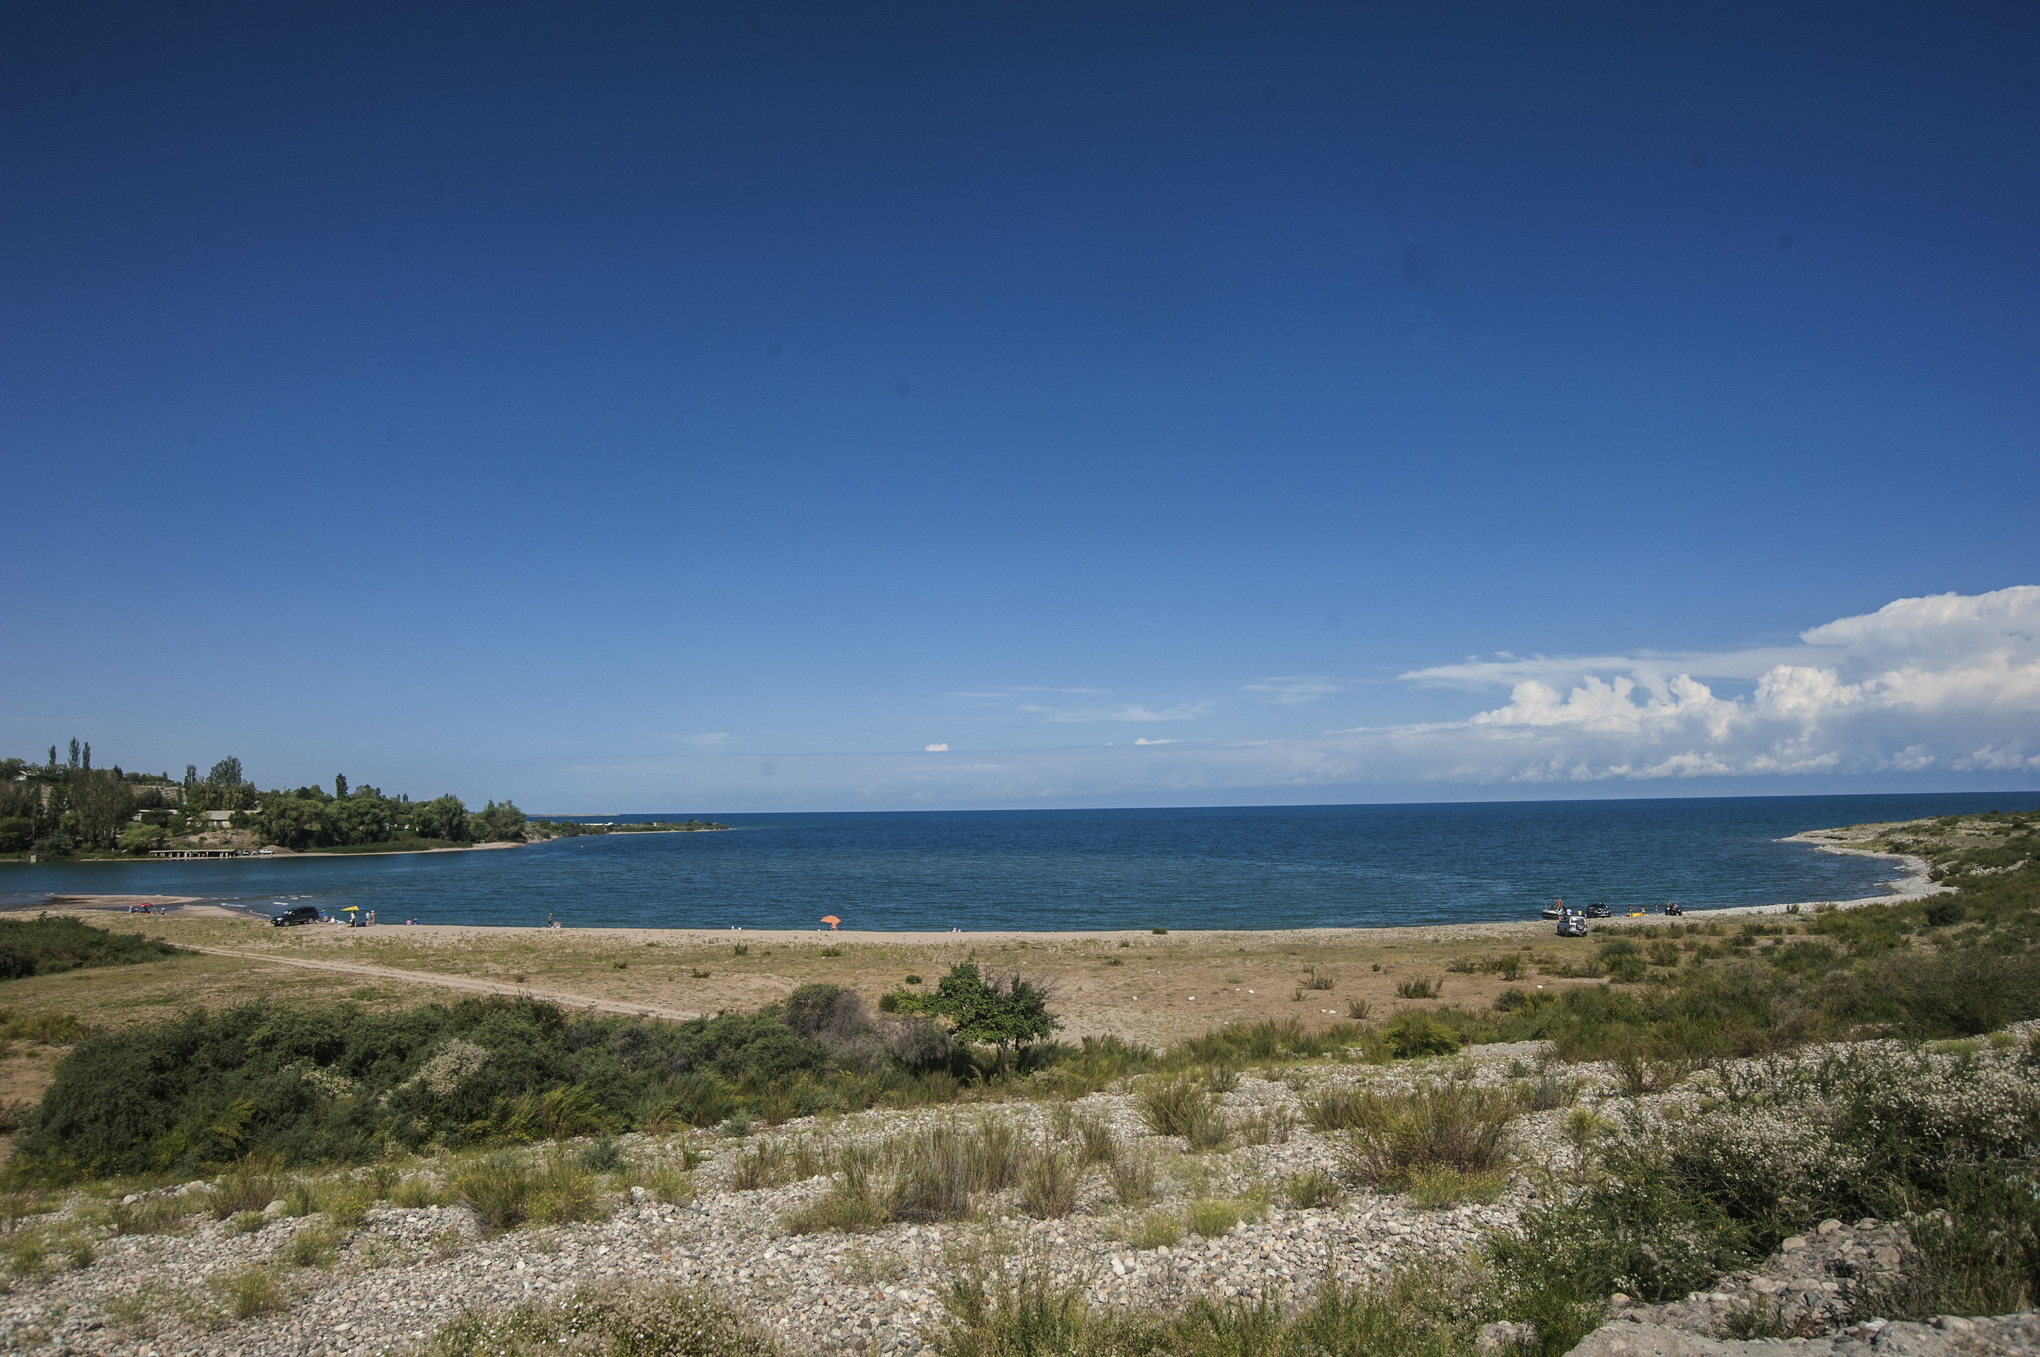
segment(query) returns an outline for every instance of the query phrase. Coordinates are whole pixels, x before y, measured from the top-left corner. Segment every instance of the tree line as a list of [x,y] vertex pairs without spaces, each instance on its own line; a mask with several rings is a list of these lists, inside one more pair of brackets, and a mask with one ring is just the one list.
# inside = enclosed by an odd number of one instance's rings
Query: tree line
[[345,776],[336,776],[331,792],[320,785],[262,791],[247,777],[238,757],[223,758],[201,777],[196,765],[186,765],[183,777],[93,767],[91,745],[73,738],[66,758],[52,745],[45,760],[0,758],[0,853],[32,853],[42,860],[87,852],[144,853],[217,826],[207,813],[224,810],[230,828],[249,831],[257,842],[302,850],[420,841],[451,845],[488,841],[522,841],[528,836],[525,815],[513,803],[490,801],[477,812],[450,794],[423,801],[385,794],[373,786],[350,787]]

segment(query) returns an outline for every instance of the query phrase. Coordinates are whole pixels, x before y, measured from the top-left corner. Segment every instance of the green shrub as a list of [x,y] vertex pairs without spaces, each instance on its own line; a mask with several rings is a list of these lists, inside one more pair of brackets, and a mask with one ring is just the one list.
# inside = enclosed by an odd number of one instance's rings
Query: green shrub
[[864,1232],[888,1223],[893,1218],[889,1206],[883,1201],[875,1177],[880,1167],[878,1155],[872,1150],[860,1148],[843,1154],[839,1173],[828,1195],[819,1201],[790,1213],[783,1222],[788,1232],[796,1235],[829,1231]]
[[1474,1350],[1477,1326],[1496,1315],[1475,1284],[1455,1269],[1433,1266],[1400,1274],[1383,1286],[1359,1290],[1327,1285],[1293,1312],[1270,1297],[1221,1302],[1204,1298],[1173,1310],[1087,1306],[1080,1285],[1057,1286],[1042,1265],[1031,1263],[992,1274],[980,1269],[953,1280],[945,1299],[952,1321],[934,1344],[941,1357],[1263,1357],[1310,1354],[1344,1357],[1446,1357]]
[[1894,1281],[1852,1285],[1847,1300],[1854,1316],[1923,1320],[1939,1315],[1995,1315],[2030,1311],[2040,1299],[2040,1179],[2030,1165],[1996,1164],[1958,1169],[1951,1177],[1945,1208],[1907,1221],[1912,1252]]
[[1241,1217],[1240,1211],[1233,1202],[1221,1200],[1201,1200],[1191,1204],[1188,1211],[1188,1220],[1193,1231],[1203,1237],[1212,1238],[1227,1234],[1239,1224]]
[[236,1318],[246,1320],[281,1311],[288,1307],[288,1298],[269,1271],[260,1267],[251,1267],[237,1272],[218,1274],[208,1279],[209,1287],[219,1293]]
[[1263,1107],[1230,1120],[1231,1131],[1243,1145],[1288,1144],[1295,1120],[1285,1107]]
[[951,1123],[919,1130],[887,1141],[882,1150],[891,1179],[890,1209],[899,1219],[920,1223],[967,1218],[980,1196],[1010,1187],[1019,1179],[1022,1149],[1016,1131],[1006,1122],[989,1119],[966,1125]]
[[1336,1023],[1315,1031],[1306,1030],[1299,1018],[1227,1026],[1184,1041],[1169,1052],[1168,1062],[1173,1068],[1187,1064],[1210,1065],[1241,1065],[1336,1055],[1363,1040],[1363,1031],[1352,1023]]
[[[455,1147],[605,1132],[641,1116],[702,1124],[728,1117],[738,1100],[729,1089],[741,1083],[760,1104],[799,1081],[834,1078],[829,1050],[798,1035],[771,1011],[674,1023],[570,1017],[556,1007],[524,999],[488,998],[392,1011],[366,1011],[345,1003],[257,1003],[84,1037],[65,1058],[11,1164],[17,1176],[33,1181],[70,1181],[80,1177],[188,1173],[225,1160],[264,1155],[280,1164],[371,1162],[394,1146],[411,1150],[435,1140]],[[863,1106],[881,1089],[862,1085]]]
[[1313,1209],[1337,1205],[1345,1198],[1337,1180],[1330,1174],[1317,1169],[1286,1178],[1284,1185],[1284,1194],[1291,1206],[1300,1209]]
[[1371,1095],[1358,1087],[1330,1088],[1301,1100],[1304,1119],[1315,1131],[1328,1132],[1349,1130],[1361,1124],[1362,1108],[1368,1105]]
[[203,1208],[200,1203],[184,1196],[150,1197],[134,1203],[115,1203],[108,1210],[109,1222],[115,1235],[182,1235],[190,1232],[194,1225],[193,1216]]
[[1392,1054],[1399,1058],[1409,1058],[1453,1054],[1460,1050],[1463,1043],[1458,1034],[1441,1022],[1436,1015],[1419,1010],[1406,1010],[1383,1026],[1380,1033]]
[[1209,1124],[1213,1111],[1208,1093],[1198,1081],[1187,1076],[1152,1080],[1138,1091],[1136,1099],[1143,1123],[1156,1135],[1188,1136],[1194,1127]]
[[1508,1176],[1501,1171],[1469,1172],[1447,1166],[1439,1166],[1410,1172],[1406,1181],[1407,1191],[1421,1209],[1437,1209],[1454,1207],[1468,1202],[1491,1203],[1499,1199],[1507,1188]]
[[823,1171],[823,1159],[817,1147],[806,1137],[790,1141],[771,1139],[757,1141],[747,1153],[737,1159],[732,1169],[731,1186],[734,1191],[747,1191],[775,1187],[817,1176]]
[[1578,1085],[1576,1081],[1562,1078],[1548,1071],[1526,1081],[1518,1087],[1518,1099],[1525,1111],[1548,1111],[1571,1105],[1578,1098]]
[[1173,1245],[1181,1238],[1182,1222],[1176,1215],[1158,1212],[1151,1212],[1141,1218],[1131,1235],[1129,1241],[1135,1249],[1146,1250]]
[[595,1179],[583,1169],[560,1159],[534,1166],[511,1155],[498,1154],[471,1165],[454,1176],[450,1186],[458,1199],[475,1212],[486,1233],[510,1231],[525,1223],[555,1224],[600,1218]]
[[151,962],[192,953],[157,939],[148,938],[138,933],[118,933],[92,926],[74,918],[44,914],[32,920],[0,920],[0,980],[63,972],[75,969]]
[[1397,995],[1403,999],[1419,1000],[1437,998],[1442,991],[1442,983],[1428,978],[1419,977],[1397,983]]
[[1038,1219],[1059,1219],[1070,1214],[1077,1204],[1081,1183],[1077,1168],[1066,1155],[1052,1149],[1044,1149],[1031,1157],[1022,1174],[1020,1187],[1023,1210]]
[[328,1223],[300,1227],[278,1255],[291,1266],[302,1268],[321,1268],[331,1265],[335,1258],[340,1240],[338,1231]]
[[1150,1154],[1135,1152],[1119,1155],[1110,1165],[1108,1175],[1115,1199],[1121,1206],[1136,1208],[1150,1204],[1157,1196],[1155,1162]]
[[1361,1180],[1393,1190],[1402,1190],[1418,1173],[1443,1167],[1467,1174],[1490,1173],[1500,1168],[1507,1152],[1507,1125],[1515,1110],[1511,1100],[1495,1090],[1450,1084],[1427,1086],[1408,1093],[1381,1095],[1365,1094],[1355,1109],[1356,1124],[1348,1139],[1347,1163]]
[[217,1219],[225,1220],[245,1212],[261,1213],[269,1202],[282,1196],[284,1185],[265,1161],[247,1161],[220,1176],[214,1186],[204,1194],[203,1203]]
[[393,1207],[408,1209],[419,1209],[450,1204],[454,1198],[444,1185],[421,1175],[411,1175],[396,1183],[388,1193],[387,1199]]
[[880,1228],[893,1219],[882,1203],[865,1194],[833,1191],[819,1201],[789,1213],[781,1222],[789,1234],[799,1235],[827,1232],[861,1233]]
[[580,1290],[562,1306],[531,1304],[508,1310],[468,1312],[439,1329],[426,1350],[430,1357],[539,1357],[566,1352],[603,1354],[607,1357],[780,1357],[781,1347],[766,1333],[719,1300],[697,1291],[640,1284],[625,1284]]
[[1229,1120],[1215,1105],[1207,1102],[1194,1110],[1185,1132],[1186,1148],[1193,1153],[1205,1153],[1223,1150],[1227,1144],[1233,1129]]
[[607,1173],[615,1171],[625,1163],[622,1152],[613,1138],[605,1137],[581,1150],[574,1158],[578,1166],[591,1173]]
[[1115,1162],[1119,1153],[1118,1141],[1110,1127],[1098,1118],[1087,1117],[1077,1120],[1075,1128],[1077,1135],[1079,1164],[1086,1165]]
[[[1617,1289],[1654,1303],[1703,1288],[1718,1274],[1770,1253],[1782,1238],[1825,1217],[1910,1218],[1918,1252],[1900,1284],[1852,1300],[1856,1314],[1937,1313],[2027,1304],[2040,1259],[2039,1212],[2026,1147],[2040,1136],[2040,1094],[2017,1053],[1988,1048],[1965,1058],[1862,1047],[1803,1060],[1776,1060],[1720,1070],[1712,1103],[1670,1127],[1640,1127],[1602,1139],[1599,1168],[1564,1198],[1526,1209],[1520,1229],[1497,1236],[1490,1248],[1514,1318],[1537,1323],[1547,1352],[1561,1352],[1601,1320],[1607,1294]],[[1922,1210],[1936,1201],[1946,1204],[1945,1217]]]
[[0,1009],[0,1041],[27,1041],[40,1045],[64,1045],[75,1041],[82,1032],[81,1025],[74,1014],[48,1010],[19,1015]]
[[1611,980],[1620,983],[1636,983],[1645,979],[1648,974],[1648,963],[1642,955],[1631,953],[1606,958],[1607,974]]

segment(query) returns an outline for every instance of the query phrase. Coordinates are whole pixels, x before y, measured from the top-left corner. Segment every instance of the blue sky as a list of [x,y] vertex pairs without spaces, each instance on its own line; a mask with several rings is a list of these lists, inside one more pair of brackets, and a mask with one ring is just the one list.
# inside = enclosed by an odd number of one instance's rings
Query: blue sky
[[[14,7],[1,14],[1,457],[11,542],[0,737],[21,753],[78,735],[131,766],[179,768],[234,752],[265,785],[332,778],[565,811],[1207,803],[2040,785],[2040,601],[2035,527],[2040,277],[2040,11],[2009,5],[254,5],[192,2]],[[1837,647],[1800,633],[1871,616]]]

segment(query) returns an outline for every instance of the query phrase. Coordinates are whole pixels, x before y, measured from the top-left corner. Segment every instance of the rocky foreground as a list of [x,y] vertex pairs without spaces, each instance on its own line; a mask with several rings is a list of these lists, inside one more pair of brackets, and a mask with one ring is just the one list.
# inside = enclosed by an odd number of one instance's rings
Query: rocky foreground
[[[465,1205],[376,1206],[340,1237],[319,1213],[293,1218],[281,1199],[254,1219],[177,1218],[178,1197],[199,1203],[205,1183],[130,1197],[130,1208],[160,1199],[180,1234],[116,1234],[100,1223],[109,1204],[80,1197],[14,1224],[15,1278],[0,1307],[0,1338],[9,1350],[150,1357],[357,1357],[414,1352],[462,1310],[558,1300],[589,1284],[628,1279],[702,1286],[777,1334],[791,1353],[919,1353],[945,1321],[942,1297],[950,1279],[989,1260],[1023,1260],[1105,1306],[1167,1305],[1196,1296],[1304,1295],[1328,1277],[1359,1282],[1425,1256],[1464,1257],[1488,1231],[1508,1225],[1575,1164],[1582,1139],[1574,1107],[1528,1112],[1513,1122],[1517,1168],[1494,1202],[1426,1210],[1408,1196],[1357,1191],[1337,1203],[1298,1209],[1284,1189],[1298,1175],[1342,1173],[1339,1138],[1303,1126],[1301,1096],[1346,1083],[1398,1086],[1443,1078],[1521,1089],[1535,1047],[1477,1048],[1457,1058],[1377,1068],[1318,1064],[1241,1079],[1222,1099],[1230,1119],[1259,1142],[1201,1154],[1146,1129],[1130,1093],[1098,1093],[1074,1103],[984,1104],[801,1121],[751,1135],[625,1135],[617,1145],[640,1171],[663,1165],[683,1189],[617,1191],[605,1220],[486,1235]],[[787,1218],[830,1192],[826,1172],[741,1191],[735,1179],[762,1140],[782,1149],[803,1169],[822,1170],[837,1152],[939,1121],[1002,1118],[1031,1141],[1068,1139],[1082,1120],[1108,1128],[1121,1156],[1154,1156],[1156,1200],[1136,1207],[1116,1202],[1103,1168],[1089,1170],[1072,1212],[1058,1219],[1028,1219],[1011,1190],[992,1198],[967,1222],[888,1226],[865,1234],[792,1233]],[[1614,1305],[1613,1318],[1578,1350],[1592,1357],[1785,1357],[1786,1353],[1982,1354],[2036,1350],[2036,1317],[1834,1328],[1844,1280],[1897,1268],[1905,1242],[1897,1226],[1829,1221],[1764,1265],[1670,1306]],[[1634,1113],[1658,1119],[1696,1097],[1690,1087],[1631,1100],[1604,1066],[1554,1067],[1607,1125]],[[1724,1342],[1729,1317],[1757,1302],[1777,1307],[1810,1336],[1773,1342]],[[406,1170],[425,1184],[453,1170],[452,1157]],[[55,1253],[61,1239],[88,1244],[67,1267]],[[1498,1349],[1523,1336],[1494,1325],[1485,1338]],[[303,1247],[321,1229],[335,1240],[323,1257]],[[1183,1226],[1197,1203],[1209,1238]],[[23,1251],[28,1240],[45,1240],[44,1258]]]

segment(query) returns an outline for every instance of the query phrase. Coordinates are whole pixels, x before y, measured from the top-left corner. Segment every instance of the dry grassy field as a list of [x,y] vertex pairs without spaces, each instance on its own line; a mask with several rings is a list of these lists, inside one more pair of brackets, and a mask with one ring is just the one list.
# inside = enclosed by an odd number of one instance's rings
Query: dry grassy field
[[[204,952],[146,964],[81,970],[8,982],[7,1005],[12,1014],[64,1013],[90,1026],[117,1026],[199,1006],[217,1008],[257,998],[348,999],[379,1007],[452,1000],[477,992],[524,994],[574,1007],[678,1017],[757,1009],[814,980],[853,988],[870,1001],[918,976],[927,987],[959,961],[1021,975],[1048,988],[1066,1039],[1104,1033],[1156,1047],[1230,1023],[1291,1016],[1322,1025],[1359,1011],[1378,1019],[1406,1007],[1486,1007],[1507,982],[1477,964],[1514,951],[1527,961],[1589,956],[1593,942],[1556,938],[1542,922],[1351,930],[911,934],[615,929],[529,929],[456,926],[298,927],[284,929],[208,906],[147,918],[81,901],[66,910],[99,927],[137,931]],[[34,1100],[47,1082],[58,1048],[19,1043],[0,1060],[0,1103]],[[1405,998],[1397,988],[1427,981],[1436,998]],[[1534,976],[1522,984],[1556,986],[1591,982]]]

